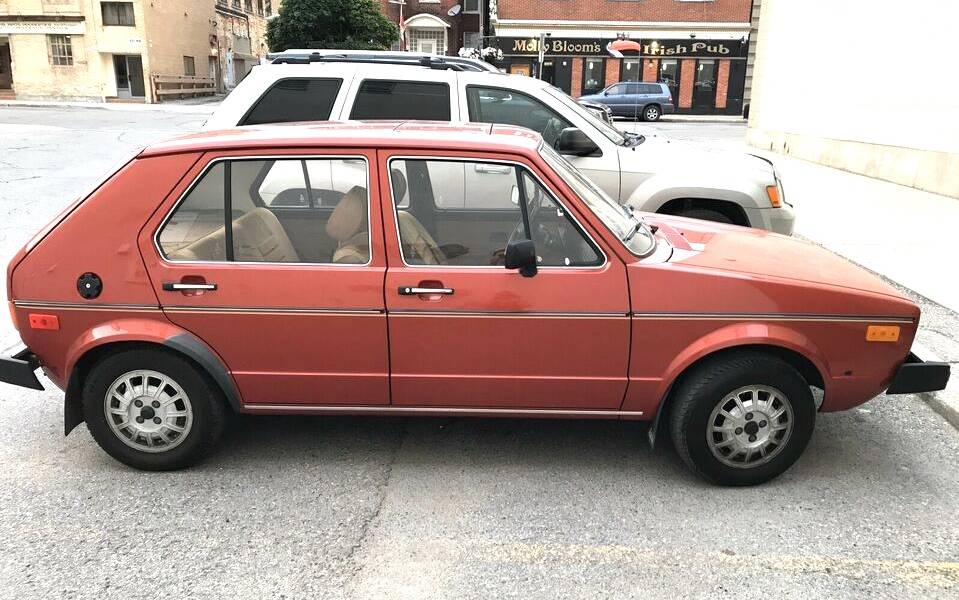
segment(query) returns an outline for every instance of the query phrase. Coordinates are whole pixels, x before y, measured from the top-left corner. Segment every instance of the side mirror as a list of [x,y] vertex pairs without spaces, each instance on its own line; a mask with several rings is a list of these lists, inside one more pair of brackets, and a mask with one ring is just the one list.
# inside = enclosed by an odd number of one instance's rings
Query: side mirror
[[600,152],[599,147],[584,133],[580,129],[573,127],[562,129],[554,144],[554,148],[560,153],[565,155],[586,156],[590,156],[595,155]]
[[505,252],[505,267],[510,270],[517,269],[523,277],[533,277],[537,272],[537,260],[535,247],[535,243],[531,240],[520,240],[509,243]]
[[604,90],[603,95],[605,96],[609,96],[610,93],[609,90]]

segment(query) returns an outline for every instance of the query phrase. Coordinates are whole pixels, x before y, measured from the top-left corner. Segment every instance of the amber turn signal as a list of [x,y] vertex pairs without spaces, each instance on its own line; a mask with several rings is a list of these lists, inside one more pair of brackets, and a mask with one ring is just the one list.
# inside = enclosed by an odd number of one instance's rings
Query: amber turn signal
[[781,199],[779,195],[779,191],[777,185],[770,185],[766,187],[766,192],[772,206],[772,207],[777,208],[781,207]]
[[60,329],[59,319],[56,315],[38,314],[31,313],[28,316],[29,325],[31,329],[44,330],[51,330],[56,331]]
[[866,340],[870,342],[895,342],[899,340],[900,330],[899,326],[868,325],[866,333]]

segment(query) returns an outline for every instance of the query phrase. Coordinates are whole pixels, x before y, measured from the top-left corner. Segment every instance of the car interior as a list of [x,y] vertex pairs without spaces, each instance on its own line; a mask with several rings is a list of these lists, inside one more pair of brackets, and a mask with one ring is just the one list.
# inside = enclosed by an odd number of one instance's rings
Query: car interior
[[[369,207],[366,162],[354,159],[282,159],[274,160],[238,160],[215,163],[187,195],[160,232],[159,243],[167,258],[180,261],[230,261],[224,214],[227,196],[231,206],[232,260],[238,262],[334,264],[365,264],[370,260]],[[489,162],[394,159],[390,164],[391,183],[405,262],[417,265],[497,266],[505,263],[505,250],[510,241],[524,238],[530,229],[541,266],[589,266],[601,263],[600,253],[538,182],[527,171],[508,164]],[[519,202],[526,202],[529,225],[525,223]]]
[[226,230],[224,222],[225,172],[230,171],[230,196],[232,212],[233,261],[241,262],[365,264],[369,259],[368,194],[366,186],[366,166],[363,160],[285,160],[241,160],[215,164],[193,188],[160,233],[160,244],[168,258],[175,260],[224,261],[228,259],[226,249]]

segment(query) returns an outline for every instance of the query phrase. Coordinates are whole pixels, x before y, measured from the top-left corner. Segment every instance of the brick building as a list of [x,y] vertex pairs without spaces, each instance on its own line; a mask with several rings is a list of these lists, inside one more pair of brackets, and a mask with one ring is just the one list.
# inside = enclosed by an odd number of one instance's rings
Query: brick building
[[[669,84],[678,112],[708,114],[739,114],[742,108],[752,0],[499,0],[490,3],[491,23],[496,35],[496,43],[505,55],[502,67],[511,73],[539,74],[539,39],[545,35],[542,77],[575,97],[598,92],[617,81],[657,81]],[[610,54],[606,46],[619,37],[637,42],[637,50],[618,58]]]
[[182,95],[176,90],[201,90],[188,94],[228,90],[265,54],[264,31],[267,17],[277,11],[281,0],[0,0],[0,98],[51,98],[102,101],[154,102]]
[[380,0],[384,12],[390,20],[399,25],[401,10],[405,27],[402,32],[403,40],[394,47],[411,51],[449,55],[455,55],[461,47],[479,47],[483,34],[483,25],[489,21],[486,15],[487,0]]

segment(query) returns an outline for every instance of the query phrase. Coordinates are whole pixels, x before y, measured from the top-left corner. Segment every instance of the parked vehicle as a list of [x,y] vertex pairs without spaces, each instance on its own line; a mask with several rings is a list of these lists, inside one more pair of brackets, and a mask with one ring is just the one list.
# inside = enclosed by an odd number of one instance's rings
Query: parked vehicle
[[[532,131],[509,126],[424,123],[331,123],[303,127],[256,127],[190,136],[147,148],[42,231],[10,261],[7,276],[10,311],[26,348],[0,361],[0,381],[38,389],[37,366],[65,393],[65,432],[85,420],[94,439],[115,459],[144,470],[175,469],[192,464],[213,449],[230,411],[256,413],[487,416],[634,419],[668,429],[681,457],[696,473],[719,484],[757,484],[780,474],[798,458],[812,435],[816,412],[850,409],[883,391],[902,393],[943,389],[949,365],[924,363],[910,353],[920,309],[879,278],[815,245],[767,232],[629,210],[608,197]],[[810,387],[825,390],[818,407]]]
[[642,211],[679,215],[765,229],[789,235],[793,231],[794,211],[786,200],[781,181],[770,161],[740,152],[707,151],[693,144],[623,132],[597,118],[562,91],[545,82],[530,77],[483,71],[470,71],[444,57],[395,58],[377,55],[369,57],[298,54],[286,57],[287,62],[257,66],[238,85],[206,123],[206,129],[281,122],[340,120],[404,120],[469,121],[518,125],[538,132],[606,193],[622,203]]
[[664,114],[670,114],[674,112],[673,98],[667,85],[663,83],[639,82],[620,82],[611,85],[598,94],[583,96],[578,99],[583,102],[601,103],[610,107],[614,117],[625,117],[639,120],[656,121]]
[[612,125],[614,123],[612,110],[606,105],[599,103],[585,101],[581,100],[576,101],[591,114],[607,124]]

